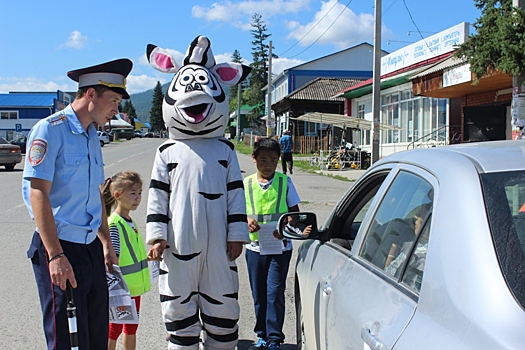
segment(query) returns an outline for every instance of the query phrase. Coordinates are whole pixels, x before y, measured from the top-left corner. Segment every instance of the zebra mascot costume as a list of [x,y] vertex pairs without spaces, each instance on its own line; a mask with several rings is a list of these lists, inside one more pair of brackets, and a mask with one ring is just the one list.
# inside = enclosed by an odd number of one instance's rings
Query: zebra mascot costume
[[229,117],[228,99],[220,84],[234,85],[244,80],[250,71],[249,67],[234,62],[216,64],[208,38],[199,35],[191,44],[180,67],[168,51],[150,44],[147,48],[148,62],[156,69],[166,73],[175,73],[163,100],[163,118],[170,138],[158,148],[152,172],[147,211],[146,240],[149,245],[158,240],[167,240],[160,267],[159,290],[165,326],[170,335],[168,349],[199,349],[201,330],[204,330],[203,343],[205,349],[234,349],[237,343],[239,310],[238,297],[238,274],[236,264],[227,255],[227,243],[232,242],[249,243],[243,183],[234,145],[223,136]]

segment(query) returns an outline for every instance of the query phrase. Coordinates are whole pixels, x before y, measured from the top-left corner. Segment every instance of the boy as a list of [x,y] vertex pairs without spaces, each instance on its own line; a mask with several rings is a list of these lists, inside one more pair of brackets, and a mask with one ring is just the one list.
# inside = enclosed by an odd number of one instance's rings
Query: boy
[[256,173],[244,178],[244,184],[246,200],[249,232],[251,243],[247,245],[245,254],[255,310],[256,322],[254,330],[258,337],[258,341],[250,349],[259,349],[278,350],[285,337],[282,331],[284,321],[286,280],[292,253],[292,241],[283,240],[276,230],[276,223],[283,213],[299,211],[299,205],[300,199],[291,179],[287,176],[276,171],[280,154],[280,146],[276,140],[269,138],[263,138],[254,144],[252,157],[257,169]]

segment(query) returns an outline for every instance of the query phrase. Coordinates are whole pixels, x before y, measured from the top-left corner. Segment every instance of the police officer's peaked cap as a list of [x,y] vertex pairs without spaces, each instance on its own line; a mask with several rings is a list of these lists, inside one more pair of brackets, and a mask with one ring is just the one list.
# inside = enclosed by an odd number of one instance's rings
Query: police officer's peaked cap
[[123,96],[123,99],[129,99],[130,97],[126,90],[126,79],[132,68],[133,64],[131,60],[127,59],[119,59],[94,66],[75,70],[67,72],[68,77],[79,83],[79,88],[99,85],[107,87]]

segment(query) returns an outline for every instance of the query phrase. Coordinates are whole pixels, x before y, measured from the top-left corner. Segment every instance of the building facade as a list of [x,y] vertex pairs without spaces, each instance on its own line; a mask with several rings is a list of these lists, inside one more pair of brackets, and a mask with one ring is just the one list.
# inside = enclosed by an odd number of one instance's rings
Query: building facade
[[10,92],[6,94],[0,94],[0,136],[8,140],[14,139],[23,135],[27,135],[31,128],[40,120],[54,113],[63,109],[72,102],[74,98],[74,94],[58,90],[55,92]]

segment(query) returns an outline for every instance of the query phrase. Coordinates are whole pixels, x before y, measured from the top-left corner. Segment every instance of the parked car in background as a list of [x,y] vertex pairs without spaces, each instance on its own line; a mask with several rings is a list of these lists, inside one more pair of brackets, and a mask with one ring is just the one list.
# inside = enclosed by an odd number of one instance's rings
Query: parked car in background
[[97,132],[101,147],[104,147],[105,144],[109,144],[110,142],[109,137],[107,133],[102,131],[97,131]]
[[143,133],[141,130],[135,130],[134,132],[135,138],[142,138],[144,134]]
[[11,144],[20,146],[21,152],[23,154],[27,153],[26,152],[26,150],[27,136],[23,135],[19,137],[18,137],[11,141],[10,142]]
[[2,137],[0,137],[0,165],[4,166],[6,170],[12,170],[15,168],[16,164],[21,162],[22,160],[21,148],[17,145],[14,145],[10,143]]
[[109,132],[104,131],[100,131],[101,135],[103,136],[107,136],[110,142],[112,142],[114,140],[114,136]]
[[145,138],[153,138],[154,136],[153,132],[147,132],[142,136]]
[[112,128],[111,133],[114,135],[115,139],[119,139],[121,140],[123,139],[130,140],[135,137],[134,132],[135,131],[131,128]]
[[[345,193],[323,226],[318,229],[314,213],[297,213],[283,216],[279,222],[279,233],[290,239],[305,240],[298,250],[295,273],[295,295],[298,348],[303,349],[521,349],[525,343],[525,211],[525,141],[493,141],[397,152],[378,161]],[[309,225],[313,232],[304,236],[299,232]]]

